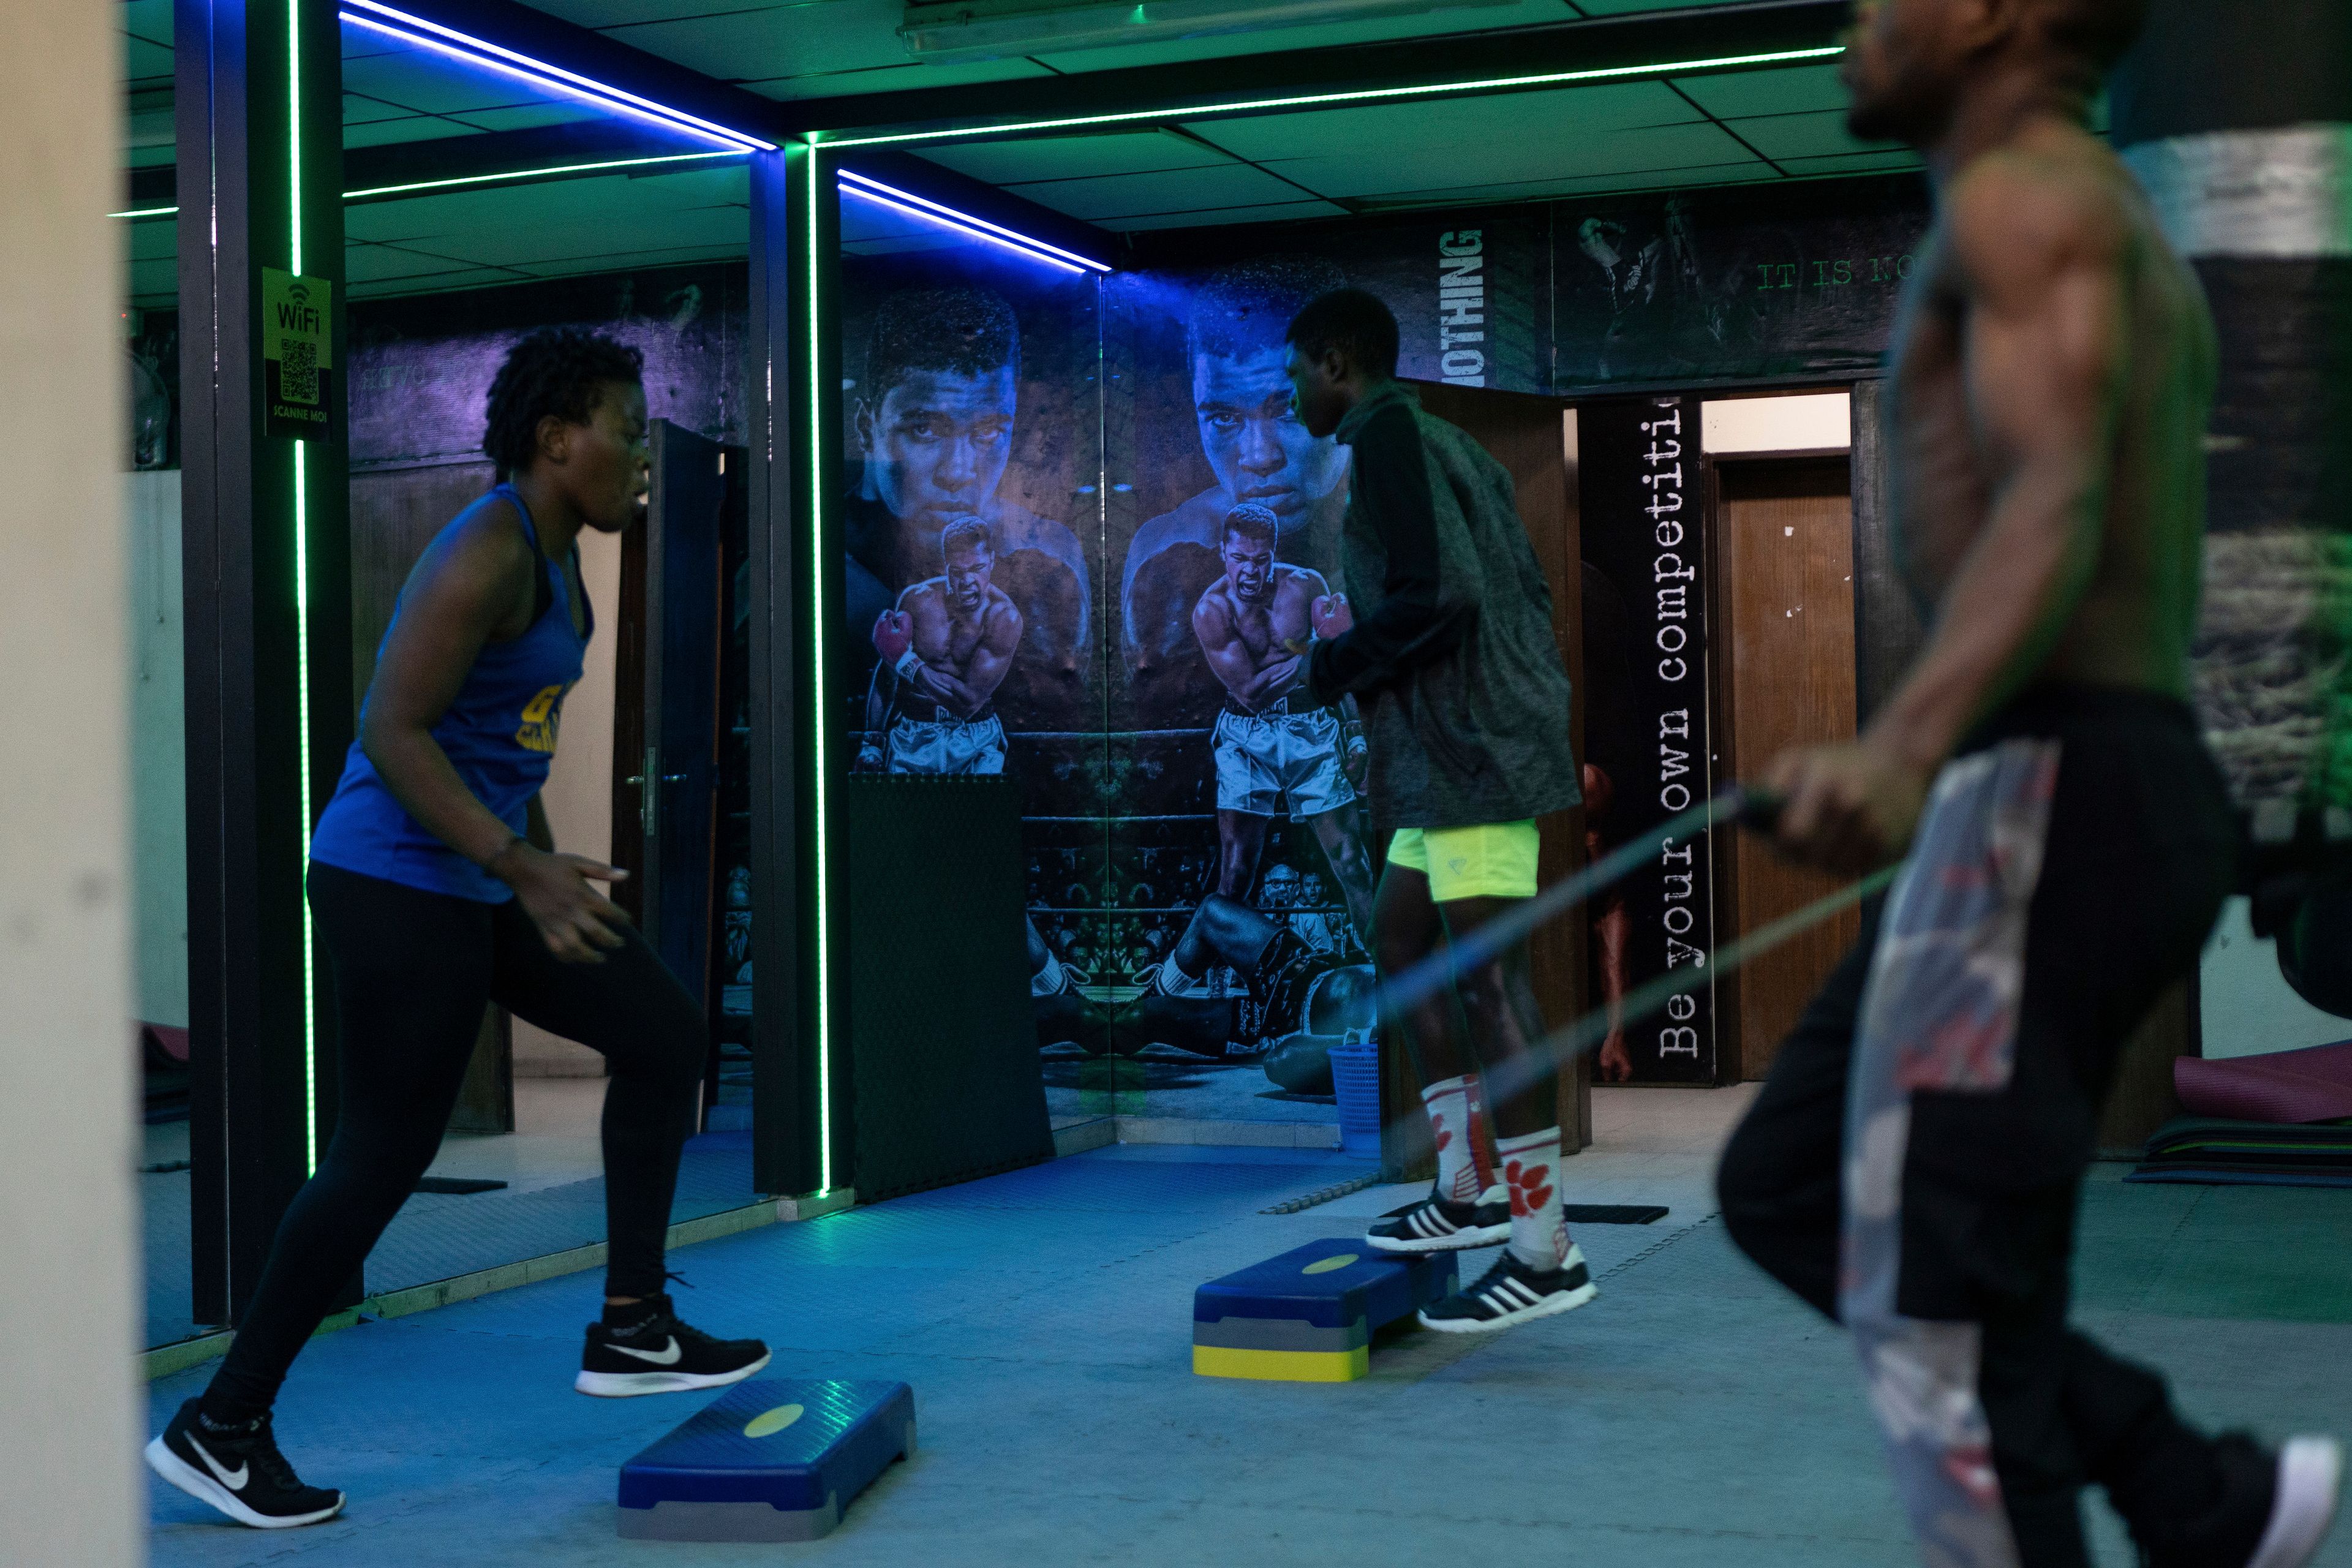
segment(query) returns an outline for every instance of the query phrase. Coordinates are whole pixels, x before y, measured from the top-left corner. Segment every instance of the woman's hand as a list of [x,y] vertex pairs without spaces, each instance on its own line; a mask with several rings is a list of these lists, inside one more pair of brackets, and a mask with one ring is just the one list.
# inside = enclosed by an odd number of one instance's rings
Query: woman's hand
[[518,837],[484,868],[508,883],[539,930],[550,951],[560,962],[602,963],[604,952],[620,948],[630,922],[626,913],[590,885],[592,879],[611,883],[625,879],[628,873],[580,854],[541,851]]

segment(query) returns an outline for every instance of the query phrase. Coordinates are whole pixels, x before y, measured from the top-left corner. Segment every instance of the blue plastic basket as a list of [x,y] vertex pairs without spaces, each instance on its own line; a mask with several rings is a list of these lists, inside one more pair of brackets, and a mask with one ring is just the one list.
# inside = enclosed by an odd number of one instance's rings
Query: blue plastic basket
[[1328,1049],[1338,1106],[1343,1153],[1377,1160],[1381,1152],[1380,1050],[1376,1041],[1352,1035]]

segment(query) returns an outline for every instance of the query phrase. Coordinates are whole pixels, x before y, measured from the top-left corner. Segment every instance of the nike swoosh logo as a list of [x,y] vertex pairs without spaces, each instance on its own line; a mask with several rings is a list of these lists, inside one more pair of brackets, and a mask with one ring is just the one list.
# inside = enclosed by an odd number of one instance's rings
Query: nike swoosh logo
[[681,1360],[682,1349],[673,1335],[668,1341],[666,1349],[660,1352],[645,1351],[608,1342],[608,1348],[656,1365],[671,1365]]
[[222,1467],[191,1433],[186,1436],[190,1447],[221,1482],[233,1491],[242,1491],[249,1479],[249,1465],[241,1465],[233,1472]]

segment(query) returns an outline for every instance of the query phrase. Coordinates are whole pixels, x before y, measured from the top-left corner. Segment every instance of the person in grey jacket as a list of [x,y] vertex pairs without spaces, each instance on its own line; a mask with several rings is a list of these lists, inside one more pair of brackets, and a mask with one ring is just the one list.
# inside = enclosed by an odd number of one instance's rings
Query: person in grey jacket
[[[1339,289],[1312,300],[1289,324],[1287,363],[1298,415],[1309,432],[1352,447],[1354,475],[1340,541],[1343,592],[1317,600],[1302,651],[1302,684],[1313,703],[1356,698],[1369,739],[1367,793],[1375,830],[1392,836],[1374,908],[1375,955],[1383,976],[1394,976],[1537,892],[1538,816],[1579,804],[1579,771],[1570,745],[1570,687],[1552,630],[1550,594],[1517,514],[1509,474],[1465,432],[1423,411],[1414,394],[1395,379],[1399,329],[1384,303],[1363,290]],[[1417,1253],[1508,1244],[1477,1283],[1421,1312],[1425,1326],[1454,1333],[1486,1331],[1583,1305],[1596,1290],[1563,1222],[1556,1073],[1548,1070],[1492,1110],[1496,1159],[1488,1165],[1478,1124],[1478,1074],[1526,1053],[1545,1032],[1522,942],[1391,1019],[1416,1045],[1440,1166],[1432,1196],[1375,1224],[1366,1240],[1383,1251]]]

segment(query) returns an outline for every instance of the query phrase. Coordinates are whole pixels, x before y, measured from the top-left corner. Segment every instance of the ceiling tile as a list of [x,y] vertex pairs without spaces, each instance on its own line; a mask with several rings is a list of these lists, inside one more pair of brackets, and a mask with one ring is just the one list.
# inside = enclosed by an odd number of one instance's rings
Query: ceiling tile
[[1347,209],[1328,202],[1307,201],[1139,216],[1108,222],[1103,226],[1117,232],[1136,232],[1159,229],[1278,222],[1347,216]]
[[1725,121],[1736,133],[1767,157],[1779,161],[1794,158],[1900,151],[1884,143],[1864,142],[1847,133],[1843,110],[1831,111],[1742,119]]
[[1525,149],[1552,144],[1565,149],[1597,133],[1633,128],[1698,122],[1704,119],[1696,109],[1659,82],[1639,82],[1538,92],[1475,95],[1278,114],[1202,121],[1188,127],[1203,140],[1258,162],[1317,154],[1343,155],[1367,163],[1437,148],[1484,151],[1511,145]]
[[165,309],[175,305],[177,300],[177,282],[176,263],[140,262],[127,267],[125,281],[128,302],[142,309]]
[[1247,164],[1229,163],[1194,169],[1058,181],[1009,187],[1012,192],[1070,216],[1091,221],[1139,215],[1312,199],[1312,195]]
[[1771,181],[1779,178],[1769,165],[1749,157],[1732,163],[1678,167],[1664,171],[1637,171],[1577,177],[1542,179],[1488,186],[1449,185],[1423,192],[1396,192],[1360,204],[1360,210],[1374,213],[1399,209],[1526,201],[1619,190]]
[[147,39],[134,35],[125,37],[124,73],[127,80],[133,82],[168,81],[174,72],[174,55],[169,44]]
[[451,292],[458,289],[493,287],[524,281],[528,279],[508,270],[468,268],[458,264],[449,264],[446,270],[413,275],[404,275],[365,283],[352,281],[348,291],[352,299],[383,299],[414,294]]
[[486,265],[519,265],[644,249],[664,249],[685,246],[733,247],[749,251],[749,215],[735,208],[667,215],[656,223],[614,223],[593,213],[583,213],[563,223],[485,226],[418,242],[413,248],[458,256]]
[[133,261],[169,260],[176,262],[177,250],[176,222],[170,218],[119,221],[121,228],[128,231],[123,237],[127,254]]
[[1675,85],[1713,115],[1725,118],[1845,109],[1848,98],[1834,64],[1784,68],[1675,79]]
[[1472,32],[1568,21],[1572,14],[1557,0],[1511,0],[1507,4],[1461,5],[1409,15],[1349,22],[1259,27],[1250,30],[1150,44],[1109,46],[1062,52],[1041,43],[1030,55],[1063,71],[1082,72],[1220,58],[1270,51],[1335,47],[1442,34]]
[[346,127],[415,117],[417,111],[404,105],[389,102],[362,94],[346,91],[342,96],[342,121]]
[[1701,122],[1596,134],[1556,142],[1540,138],[1500,139],[1473,158],[1454,148],[1387,149],[1379,157],[1342,154],[1292,160],[1268,160],[1267,167],[1328,196],[1344,197],[1433,191],[1448,187],[1643,173],[1744,162],[1748,156],[1734,139],[1714,124]]
[[707,5],[698,16],[606,27],[607,37],[726,81],[741,81],[911,63],[895,31],[901,15],[898,0],[828,0],[824,3],[751,8]]
[[433,116],[415,116],[406,119],[387,121],[346,128],[342,139],[346,149],[474,134],[471,128],[457,121]]
[[1664,10],[1693,9],[1708,5],[1741,4],[1745,0],[1574,0],[1577,8],[1592,16],[1619,16]]
[[478,265],[462,258],[413,248],[369,244],[348,244],[344,259],[347,279],[355,285],[394,278],[412,277],[473,268]]
[[1046,79],[1056,74],[1041,65],[1024,58],[956,65],[898,64],[743,81],[740,85],[750,90],[783,100],[1021,79]]
[[158,43],[168,48],[173,38],[173,0],[126,0],[120,7],[122,27],[129,34]]
[[1231,161],[1226,154],[1170,132],[1150,132],[981,142],[921,148],[919,156],[972,177],[998,184],[1159,171],[1218,164]]
[[731,247],[684,247],[583,257],[526,265],[516,269],[533,277],[556,277],[593,273],[615,273],[654,268],[740,259],[748,253],[744,244]]
[[1808,157],[1785,160],[1782,165],[1793,175],[1813,176],[1923,169],[1924,163],[1916,153],[1903,148],[1833,157]]
[[[578,102],[551,101],[465,110],[452,117],[483,131],[504,132],[612,118],[606,111]],[[678,137],[678,150],[700,149],[709,144],[698,138]]]
[[583,26],[602,28],[685,18],[735,15],[753,24],[766,13],[776,11],[824,11],[832,8],[824,0],[794,5],[758,0],[533,0],[533,8]]
[[675,175],[632,179],[616,175],[430,194],[352,204],[345,209],[346,233],[356,240],[394,242],[507,227],[524,228],[590,218],[625,229],[657,226],[672,214],[722,207],[738,212],[740,221],[747,224],[745,179],[740,167],[725,171],[707,170]]

